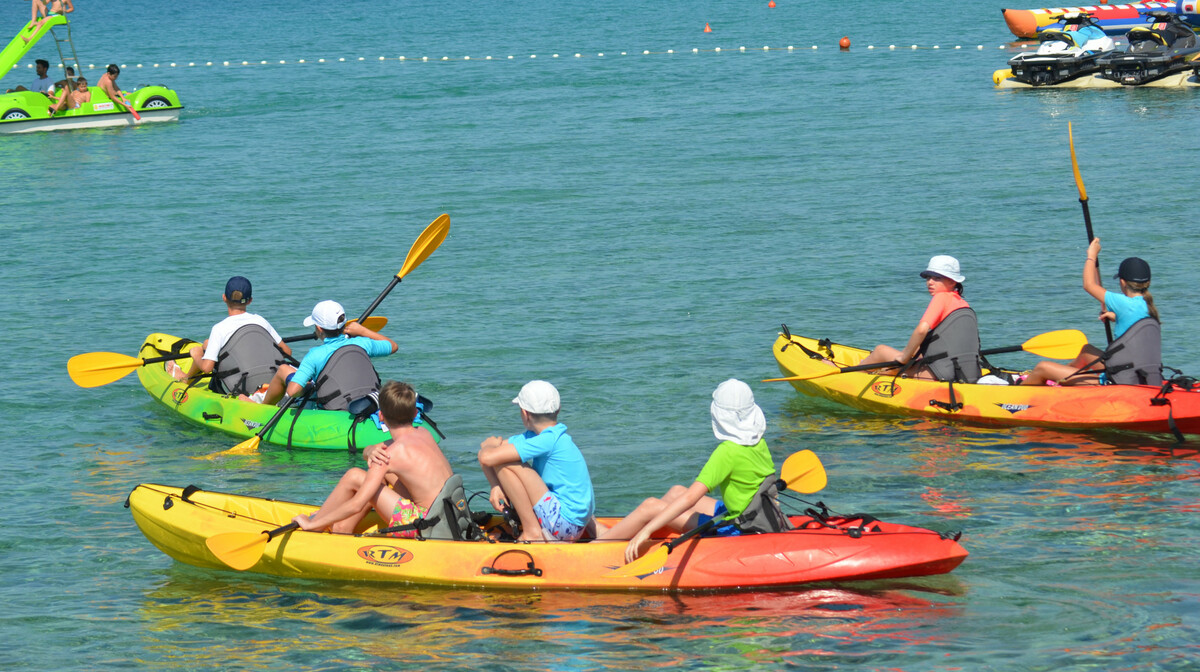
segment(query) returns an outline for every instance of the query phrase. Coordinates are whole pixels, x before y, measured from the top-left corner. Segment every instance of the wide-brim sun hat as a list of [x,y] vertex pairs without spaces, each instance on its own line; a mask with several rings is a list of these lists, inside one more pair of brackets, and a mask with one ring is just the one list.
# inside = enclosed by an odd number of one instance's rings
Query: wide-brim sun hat
[[717,439],[724,441],[731,441],[740,445],[753,446],[761,440],[766,428],[765,418],[761,408],[755,403],[753,393],[747,384],[737,379],[729,379],[720,384],[712,395],[713,400],[710,406],[713,432]]
[[920,273],[921,278],[938,277],[936,276],[945,277],[959,283],[963,282],[967,278],[961,272],[959,261],[954,257],[947,255],[938,255],[931,258],[925,270]]

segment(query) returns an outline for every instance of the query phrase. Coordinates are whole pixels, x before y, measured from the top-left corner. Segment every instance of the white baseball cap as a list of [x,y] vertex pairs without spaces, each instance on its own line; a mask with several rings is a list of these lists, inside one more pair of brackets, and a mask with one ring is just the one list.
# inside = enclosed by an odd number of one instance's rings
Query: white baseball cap
[[560,411],[560,399],[558,391],[551,383],[541,380],[535,380],[523,385],[517,397],[512,400],[513,404],[518,404],[520,408],[530,413],[541,415],[554,413]]
[[965,280],[965,276],[961,274],[959,262],[956,258],[946,255],[938,255],[931,258],[927,267],[920,275],[923,278],[927,278],[932,275],[945,277],[960,283]]
[[345,311],[339,303],[331,300],[326,300],[318,303],[314,308],[311,315],[304,320],[303,325],[310,327],[314,325],[326,330],[337,330],[342,328],[346,325]]

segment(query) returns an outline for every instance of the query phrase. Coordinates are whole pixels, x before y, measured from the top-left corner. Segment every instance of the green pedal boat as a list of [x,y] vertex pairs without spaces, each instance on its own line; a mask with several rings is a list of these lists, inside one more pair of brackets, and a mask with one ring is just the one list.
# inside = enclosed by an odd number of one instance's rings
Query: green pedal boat
[[[175,379],[165,368],[172,362],[157,362],[137,368],[139,379],[149,394],[190,421],[245,438],[254,436],[272,419],[279,407],[239,400],[236,396],[216,393],[210,390],[206,378],[191,385]],[[379,428],[372,419],[358,420],[348,412],[307,408],[299,410],[291,408],[280,419],[261,439],[266,442],[287,447],[354,451],[390,438],[389,432]],[[138,357],[148,359],[182,353],[202,346],[195,341],[166,334],[156,333],[148,336],[139,351]],[[421,414],[413,426],[426,427],[437,441],[440,437]],[[193,364],[190,358],[175,360],[185,372]]]

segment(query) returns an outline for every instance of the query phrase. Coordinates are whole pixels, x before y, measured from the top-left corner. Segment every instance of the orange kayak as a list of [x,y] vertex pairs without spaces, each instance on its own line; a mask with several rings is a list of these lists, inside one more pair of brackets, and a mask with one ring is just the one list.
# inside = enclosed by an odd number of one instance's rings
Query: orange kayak
[[[663,569],[644,576],[608,577],[612,571],[624,565],[625,541],[587,541],[572,543],[523,543],[499,541],[440,541],[371,536],[380,521],[372,513],[354,535],[293,531],[270,539],[259,561],[248,571],[288,577],[519,589],[571,589],[640,591],[745,590],[781,588],[814,582],[899,578],[941,574],[953,570],[967,557],[967,551],[952,538],[926,529],[878,521],[865,517],[816,519],[805,515],[791,518],[799,529],[779,533],[690,539],[672,550]],[[180,562],[206,568],[229,569],[205,545],[208,538],[225,533],[260,533],[289,523],[294,516],[315,511],[315,506],[251,497],[142,483],[132,491],[126,503],[140,529],[155,546]]]
[[772,349],[783,376],[821,376],[789,382],[799,391],[810,396],[818,396],[871,412],[946,419],[996,425],[1048,427],[1066,429],[1117,429],[1170,433],[1172,422],[1181,433],[1200,434],[1200,392],[1169,385],[1165,387],[1137,385],[1073,386],[1040,386],[957,384],[864,372],[828,373],[835,370],[831,365],[812,357],[804,349],[817,353],[840,368],[857,365],[870,351],[791,334],[791,342],[781,334]]

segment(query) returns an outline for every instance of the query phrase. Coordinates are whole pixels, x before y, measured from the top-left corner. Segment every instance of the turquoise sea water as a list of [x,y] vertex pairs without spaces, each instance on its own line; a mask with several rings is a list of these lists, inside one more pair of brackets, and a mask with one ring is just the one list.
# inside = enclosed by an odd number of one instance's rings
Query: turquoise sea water
[[[73,27],[83,63],[123,63],[122,85],[169,84],[187,105],[180,123],[0,139],[0,276],[4,289],[0,543],[0,669],[616,669],[1191,670],[1198,656],[1198,451],[1161,436],[983,429],[869,416],[757,381],[778,374],[769,348],[781,321],[797,333],[865,345],[903,342],[928,298],[916,273],[933,253],[959,256],[986,347],[1016,344],[1046,330],[1081,327],[1099,344],[1104,334],[1078,281],[1087,243],[1070,167],[1065,125],[1071,120],[1106,272],[1132,254],[1151,261],[1168,365],[1200,373],[1195,212],[1198,90],[994,91],[989,77],[1009,56],[999,5],[975,0],[933,8],[819,3],[519,3],[156,4],[79,0]],[[509,400],[524,381],[546,377],[562,390],[565,420],[590,461],[601,513],[616,514],[695,475],[713,444],[707,412],[711,390],[728,376],[749,380],[768,418],[768,440],[778,460],[803,447],[818,451],[831,477],[820,497],[834,507],[944,531],[961,529],[971,557],[948,576],[749,595],[633,595],[488,593],[293,581],[174,564],[145,541],[121,503],[133,485],[149,481],[308,501],[320,500],[352,459],[342,454],[267,449],[253,457],[195,460],[238,442],[181,422],[128,378],[98,389],[77,389],[64,373],[68,356],[87,351],[133,352],[150,331],[201,337],[220,316],[223,280],[240,273],[255,281],[255,309],[291,335],[317,299],[336,298],[356,313],[385,287],[423,226],[444,211],[452,216],[451,236],[379,307],[403,352],[379,363],[382,375],[410,381],[434,400],[447,454],[475,490],[484,484],[472,458],[482,438],[519,429]],[[27,17],[25,4],[6,3],[0,21],[12,33]],[[25,68],[4,77],[6,89],[28,77]],[[842,34],[855,41],[848,54],[835,49]],[[29,55],[57,60],[50,44]]]

